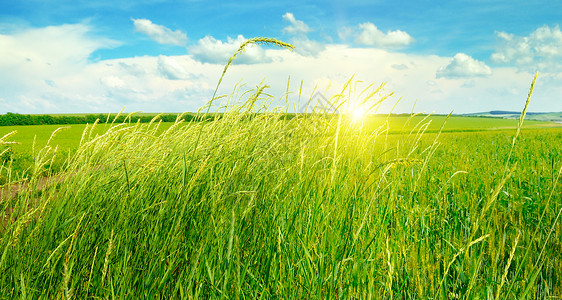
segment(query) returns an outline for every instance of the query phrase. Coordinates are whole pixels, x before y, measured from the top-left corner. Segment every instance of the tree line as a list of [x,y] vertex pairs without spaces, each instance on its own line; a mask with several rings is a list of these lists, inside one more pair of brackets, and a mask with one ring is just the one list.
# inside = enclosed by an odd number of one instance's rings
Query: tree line
[[[53,125],[76,124],[92,124],[98,119],[102,122],[110,122],[121,123],[129,120],[128,114],[120,115],[115,120],[115,115],[101,114],[68,115],[28,115],[9,112],[0,116],[0,126],[33,125]],[[133,115],[129,118],[131,122],[136,122],[140,120],[141,123],[149,123],[157,114],[152,115]],[[178,116],[177,114],[163,114],[158,117],[164,122],[175,122]],[[183,120],[188,121],[194,120],[199,121],[203,120],[203,116],[195,114],[184,114],[182,117]],[[213,118],[213,116],[207,115],[204,119]]]

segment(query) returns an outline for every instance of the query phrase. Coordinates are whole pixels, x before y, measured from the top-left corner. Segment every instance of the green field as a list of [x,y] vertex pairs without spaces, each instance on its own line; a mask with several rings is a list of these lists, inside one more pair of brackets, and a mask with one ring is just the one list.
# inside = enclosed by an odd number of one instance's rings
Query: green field
[[[3,142],[12,142],[15,144],[10,144],[0,145],[0,153],[7,148],[11,149],[1,157],[5,165],[11,161],[11,169],[17,172],[14,176],[25,177],[30,175],[29,170],[34,166],[34,159],[40,154],[39,151],[49,144],[52,149],[56,148],[56,156],[54,161],[55,165],[47,165],[50,170],[59,171],[62,167],[64,161],[67,160],[69,155],[74,153],[79,146],[84,132],[87,126],[86,124],[76,124],[72,125],[44,125],[22,126],[0,126],[0,137],[4,136],[15,131],[17,131]],[[88,135],[93,136],[100,135],[106,132],[111,126],[111,124],[98,124],[92,132],[88,131]],[[173,125],[173,123],[161,123],[159,133]],[[5,182],[6,170],[0,172],[0,183]]]
[[[34,164],[34,160],[42,149],[49,143],[52,148],[56,148],[57,155],[53,161],[45,165],[44,169],[57,172],[63,168],[64,162],[70,154],[73,154],[80,144],[86,124],[76,124],[72,125],[43,125],[21,126],[0,126],[0,138],[14,131],[17,132],[4,141],[16,143],[0,146],[0,153],[7,148],[11,148],[0,157],[5,165],[11,162],[12,178],[25,178],[29,176]],[[516,120],[453,116],[446,121],[446,116],[414,116],[394,115],[392,116],[375,116],[365,119],[361,125],[368,131],[375,131],[379,127],[388,125],[390,134],[401,134],[408,133],[414,129],[419,129],[420,122],[427,125],[425,131],[429,133],[439,131],[444,123],[443,132],[457,132],[491,130],[515,128],[517,124]],[[525,123],[525,128],[541,128],[554,126],[557,124],[546,122],[530,121]],[[102,135],[112,124],[97,124],[94,131],[90,135]],[[7,182],[7,170],[3,168],[0,172],[0,185]],[[162,123],[159,130],[165,130],[174,123]]]
[[[226,99],[230,107],[218,118],[205,118],[205,122],[166,124],[125,124],[73,125],[50,138],[58,126],[0,127],[1,147],[12,147],[2,155],[0,198],[0,298],[131,299],[557,299],[562,298],[562,129],[553,123],[466,117],[427,116],[379,116],[359,120],[346,115],[298,115],[289,119],[268,109],[272,99],[263,86],[244,94],[241,99]],[[226,66],[222,76],[236,55],[249,43],[268,43],[284,47],[292,46],[273,39],[257,38],[244,42]],[[337,99],[346,102],[348,84]],[[375,91],[368,96],[385,98]],[[20,145],[4,144],[16,140]],[[4,135],[18,129],[14,136]]]
[[[44,125],[22,126],[0,126],[0,137],[14,131],[18,132],[6,140],[18,143],[10,146],[17,165],[14,169],[23,170],[29,168],[38,151],[44,147],[51,138],[50,145],[58,147],[59,156],[64,156],[74,152],[79,146],[86,124],[78,124],[74,125]],[[405,115],[393,115],[389,116],[373,116],[361,122],[366,131],[373,131],[388,122],[390,134],[401,134],[408,133],[413,129],[418,129],[417,124],[427,124],[426,132],[438,132],[444,124],[443,132],[464,132],[490,130],[515,129],[517,125],[517,120],[509,119],[453,116],[447,120],[447,116],[416,116],[412,117]],[[539,128],[562,127],[562,124],[538,121],[526,121],[524,127],[526,129]],[[111,126],[103,123],[96,126],[96,130],[92,134],[101,134]],[[164,131],[174,123],[161,123],[160,128]],[[52,138],[52,133],[61,128]]]
[[[562,230],[558,217],[562,206],[560,191],[562,164],[562,129],[528,121],[512,148],[517,124],[509,120],[451,117],[440,134],[445,117],[394,117],[358,121],[309,115],[285,121],[275,114],[262,114],[246,119],[243,113],[231,113],[213,122],[174,126],[167,124],[156,130],[155,125],[119,126],[101,125],[81,140],[84,124],[58,132],[49,145],[71,150],[72,156],[59,167],[65,179],[40,191],[31,190],[1,201],[0,293],[6,297],[57,297],[148,298],[161,297],[184,298],[382,298],[484,298],[498,296],[510,298],[561,296]],[[36,134],[34,165],[44,166],[54,154],[41,149],[58,126],[3,128],[3,133],[18,130],[9,140],[22,142],[13,150],[27,152]],[[28,173],[31,186],[48,172]]]

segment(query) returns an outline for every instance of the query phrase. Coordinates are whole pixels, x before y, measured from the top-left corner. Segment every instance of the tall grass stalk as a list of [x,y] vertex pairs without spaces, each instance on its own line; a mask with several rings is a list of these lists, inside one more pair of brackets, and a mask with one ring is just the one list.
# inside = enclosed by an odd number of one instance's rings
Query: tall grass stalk
[[[41,188],[31,187],[0,202],[0,296],[7,298],[236,298],[331,299],[370,298],[421,299],[556,297],[562,293],[561,225],[559,219],[562,207],[559,189],[561,164],[560,149],[553,146],[553,141],[562,141],[562,133],[557,129],[516,133],[518,151],[514,151],[511,132],[460,133],[429,132],[431,117],[409,116],[407,126],[390,116],[368,116],[360,123],[346,114],[315,113],[286,116],[286,107],[271,107],[274,100],[264,84],[247,91],[237,89],[223,99],[227,109],[220,118],[185,124],[178,120],[166,130],[159,122],[111,124],[108,116],[106,131],[95,135],[97,123],[85,129],[77,152],[67,160],[59,181]],[[344,108],[351,101],[377,109],[385,95],[373,85],[360,92],[360,99],[352,99],[350,89],[358,90],[353,79],[331,98]],[[41,156],[37,163],[43,166],[57,153],[53,144],[37,151]],[[518,166],[502,173],[508,155]],[[294,100],[287,91],[285,105]]]

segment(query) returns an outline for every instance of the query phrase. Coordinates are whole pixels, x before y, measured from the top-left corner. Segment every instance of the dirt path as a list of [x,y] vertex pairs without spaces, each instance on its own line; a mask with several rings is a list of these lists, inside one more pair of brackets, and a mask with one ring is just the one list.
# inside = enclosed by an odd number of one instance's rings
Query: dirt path
[[[29,182],[25,182],[13,184],[6,186],[0,188],[0,201],[11,199],[18,194],[26,191],[29,186]],[[62,177],[61,175],[57,176],[45,177],[39,179],[35,191],[41,191],[47,187],[61,181]]]
[[[0,214],[0,234],[3,234],[10,224],[11,224],[15,221],[13,213],[14,207],[14,203],[4,203],[15,198],[18,194],[30,192],[35,193],[41,191],[62,181],[70,176],[67,174],[53,176],[47,177],[43,177],[37,180],[35,188],[31,191],[29,191],[30,187],[30,183],[26,181],[5,186],[0,188],[0,205],[4,206],[7,204],[7,206],[2,208],[3,210]],[[27,210],[32,209],[39,205],[38,198],[33,198],[27,204]]]

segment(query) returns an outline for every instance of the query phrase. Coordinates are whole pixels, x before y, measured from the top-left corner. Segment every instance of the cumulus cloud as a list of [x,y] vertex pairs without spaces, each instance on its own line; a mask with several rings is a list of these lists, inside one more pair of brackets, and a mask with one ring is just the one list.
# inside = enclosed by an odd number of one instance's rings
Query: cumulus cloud
[[[390,30],[385,33],[380,30],[373,24],[369,22],[360,24],[358,27],[360,29],[355,34],[355,42],[358,44],[378,47],[387,48],[399,48],[407,46],[414,42],[414,40],[409,34],[405,32],[400,30],[390,31]],[[347,35],[345,30],[340,32],[340,37]]]
[[[93,28],[88,23],[80,23],[38,28],[15,28],[13,32],[0,35],[0,80],[5,88],[2,93],[5,98],[10,100],[0,111],[41,112],[42,107],[46,110],[53,109],[57,100],[49,101],[42,99],[47,95],[63,89],[71,91],[74,83],[78,80],[78,74],[91,63],[91,56],[96,50],[116,47],[121,43],[105,38],[92,35]],[[65,84],[70,82],[70,88]],[[66,81],[61,78],[67,77]]]
[[295,47],[295,52],[305,56],[316,56],[326,48],[324,44],[316,41],[312,40],[305,36],[306,37],[292,39],[292,43]]
[[[151,111],[158,112],[168,111],[172,112],[188,110],[193,111],[204,103],[211,93],[208,75],[216,79],[214,75],[219,71],[213,66],[204,67],[201,63],[194,60],[189,55],[175,56],[148,56],[109,60],[90,65],[81,75],[81,77],[90,78],[100,77],[100,86],[90,83],[82,82],[82,89],[89,92],[96,99],[104,104],[92,104],[110,111],[125,106],[131,110]],[[131,72],[131,70],[143,70],[143,73]],[[134,68],[123,68],[123,66],[134,66]],[[197,69],[197,73],[192,72]],[[205,75],[200,73],[205,71]]]
[[545,25],[537,29],[528,36],[523,37],[504,32],[496,32],[496,36],[499,41],[499,45],[491,56],[491,62],[498,64],[503,64],[514,65],[522,69],[533,72],[537,70],[546,71],[558,71],[562,70],[562,33],[559,26],[551,27]]
[[492,73],[491,68],[487,66],[484,62],[479,61],[463,53],[457,53],[451,60],[447,66],[439,68],[436,73],[436,78],[445,78],[449,79],[458,78],[483,77],[490,76]]
[[[124,107],[131,111],[141,111],[164,112],[194,111],[205,103],[212,93],[210,82],[216,81],[216,75],[221,72],[213,65],[204,66],[187,55],[170,57],[164,56],[148,56],[108,60],[93,62],[82,68],[77,69],[71,74],[61,75],[54,78],[55,86],[32,84],[28,89],[20,89],[15,93],[6,95],[10,102],[0,103],[0,112],[8,111],[26,113],[96,112],[118,111]],[[133,70],[143,70],[143,72],[131,72],[131,69],[123,66],[134,66]],[[190,71],[197,70],[197,74]]]
[[[207,36],[199,40],[197,44],[189,47],[189,53],[196,59],[200,61],[215,64],[225,64],[228,60],[246,39],[243,35],[238,35],[235,39],[228,37],[226,43],[211,36]],[[266,52],[263,48],[253,45],[247,46],[245,52],[238,55],[234,63],[243,64],[254,64],[272,62],[271,58],[266,56]]]
[[161,44],[165,44],[172,45],[182,46],[186,44],[188,40],[186,34],[179,30],[173,31],[165,26],[152,23],[149,19],[132,19],[134,23],[135,30],[142,33],[146,35],[151,39]]
[[203,104],[212,93],[209,82],[215,81],[220,71],[214,66],[205,67],[187,55],[176,57],[139,57],[110,60],[91,60],[92,53],[100,49],[117,47],[118,42],[91,34],[94,30],[88,23],[81,23],[39,28],[14,28],[12,32],[3,31],[0,35],[0,80],[5,88],[1,90],[0,112],[40,113],[87,112],[99,112],[118,111],[125,106],[132,111],[140,110],[156,112],[194,110]]
[[158,69],[164,77],[173,80],[185,79],[189,78],[189,73],[173,58],[161,55],[160,55],[157,62],[158,66]]
[[284,20],[290,23],[290,25],[289,25],[282,30],[285,32],[291,34],[306,34],[311,31],[308,25],[302,21],[298,20],[294,17],[293,13],[287,12],[282,16],[283,20]]
[[67,65],[83,64],[87,62],[91,54],[98,49],[117,47],[120,43],[109,39],[90,36],[92,29],[88,24],[66,24],[64,25],[25,29],[10,35],[0,35],[0,69],[5,70],[12,67],[16,68],[20,71],[28,70],[32,69],[36,72],[42,70],[52,70],[56,68],[59,71]]
[[[13,34],[0,35],[0,82],[4,83],[0,96],[0,112],[40,113],[95,112],[118,111],[125,106],[128,111],[172,112],[196,111],[210,99],[226,61],[244,40],[243,36],[220,41],[208,36],[189,48],[191,54],[179,56],[146,56],[95,61],[88,58],[96,50],[116,44],[112,41],[93,36],[81,25],[77,26],[21,30]],[[316,56],[298,55],[282,49],[253,47],[237,59],[236,63],[258,59],[258,64],[242,64],[230,69],[219,90],[219,94],[229,94],[240,79],[250,89],[264,81],[272,87],[266,92],[278,98],[286,92],[288,75],[290,80],[289,106],[298,108],[313,94],[315,83],[319,83],[317,91],[325,92],[330,81],[332,87],[325,96],[341,93],[341,85],[354,75],[365,84],[386,82],[385,93],[393,91],[399,96],[383,104],[380,113],[389,112],[399,97],[403,99],[397,105],[393,112],[409,112],[417,98],[416,111],[447,113],[452,110],[458,113],[492,110],[520,110],[521,101],[512,101],[518,97],[524,100],[532,74],[516,71],[515,67],[497,67],[491,75],[485,64],[459,54],[455,58],[397,52],[373,47],[354,47],[346,45],[327,44]],[[542,80],[534,95],[533,111],[552,110],[560,101],[551,95],[562,95],[562,79],[558,76],[550,81]],[[476,76],[467,80],[447,80],[456,70],[455,66],[481,66],[469,74],[490,74],[485,78]],[[440,78],[436,79],[436,71],[441,65]],[[284,99],[272,105],[286,105]],[[202,63],[205,59],[217,63]],[[304,84],[300,93],[301,80]]]
[[290,25],[284,28],[283,32],[294,35],[290,42],[295,46],[295,52],[304,56],[316,56],[325,49],[325,44],[315,40],[310,39],[306,34],[312,31],[307,24],[300,20],[297,20],[292,13],[288,12],[281,17],[286,21],[290,23]]

